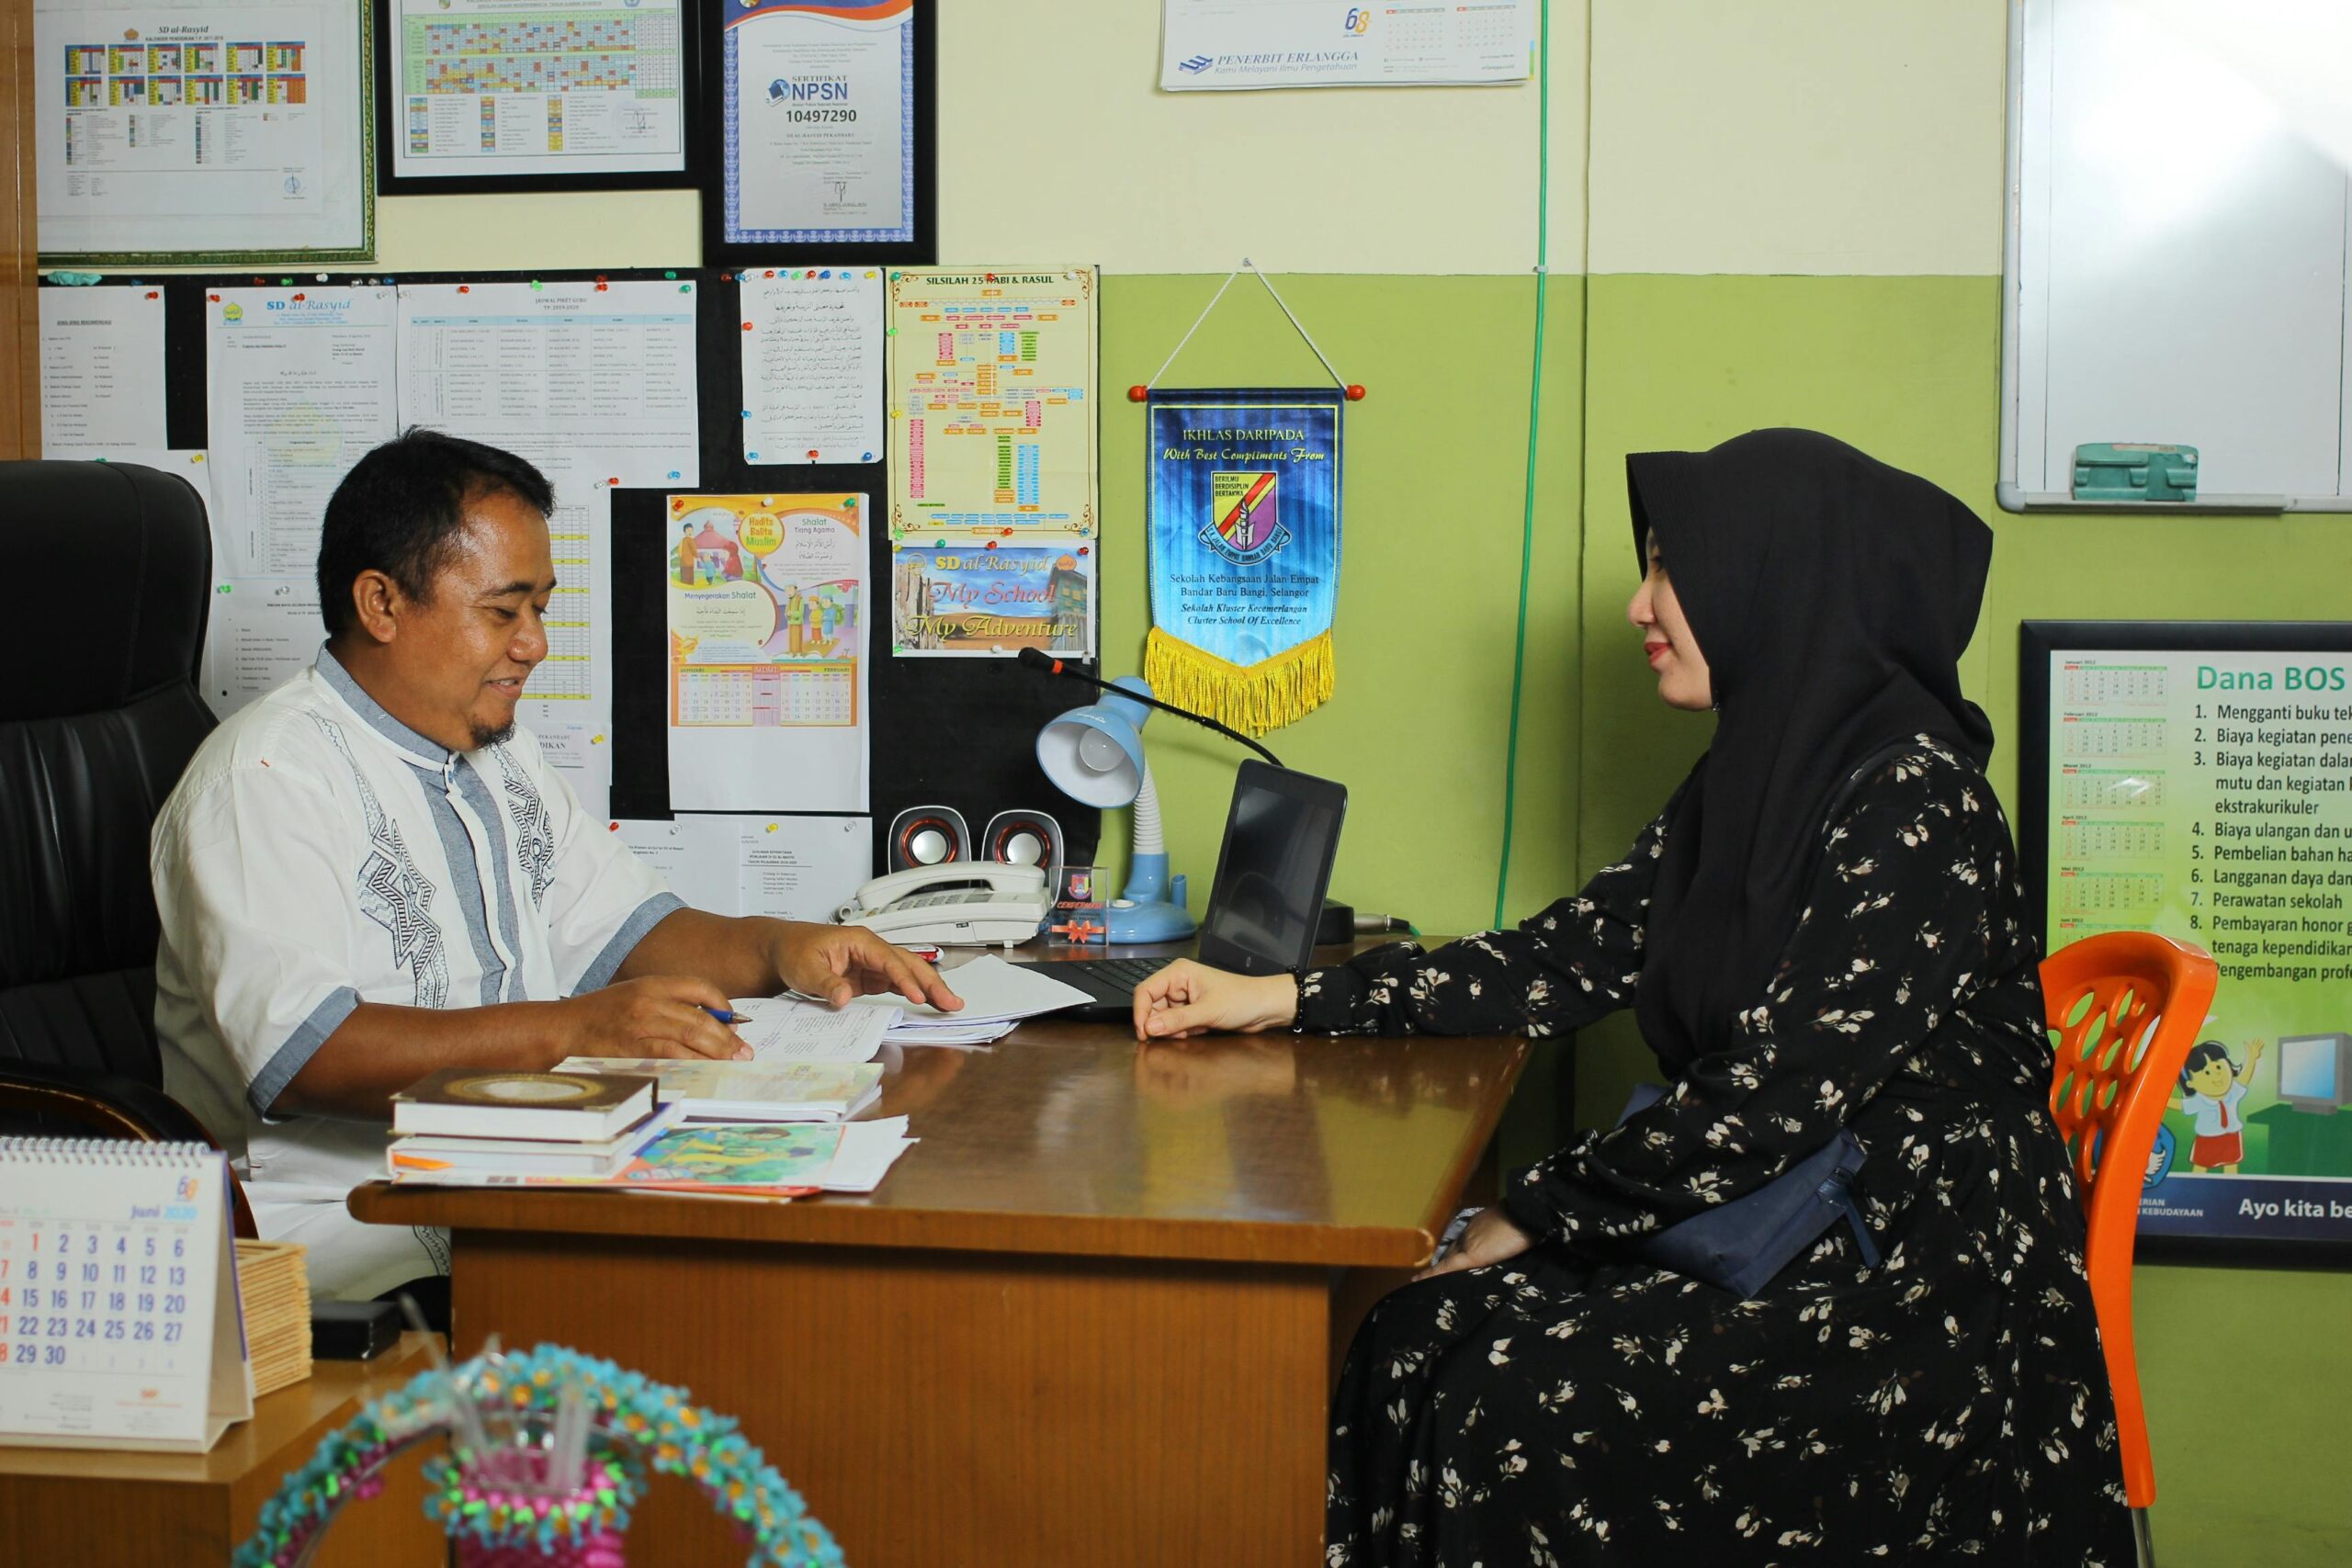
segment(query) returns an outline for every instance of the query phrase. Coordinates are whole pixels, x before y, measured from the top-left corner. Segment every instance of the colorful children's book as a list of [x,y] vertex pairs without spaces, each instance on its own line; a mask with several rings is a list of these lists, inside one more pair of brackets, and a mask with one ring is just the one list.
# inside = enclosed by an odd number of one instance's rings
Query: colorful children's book
[[842,1135],[838,1124],[729,1124],[677,1126],[653,1141],[613,1181],[630,1190],[798,1196],[821,1189]]

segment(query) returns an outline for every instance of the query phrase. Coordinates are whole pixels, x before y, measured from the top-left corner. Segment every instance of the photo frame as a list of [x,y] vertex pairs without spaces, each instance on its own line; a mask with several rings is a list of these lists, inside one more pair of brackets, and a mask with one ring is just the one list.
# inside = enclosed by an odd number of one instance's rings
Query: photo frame
[[[376,127],[371,0],[334,0],[317,8],[324,25],[316,38],[270,30],[249,6],[137,4],[135,0],[42,0],[32,14],[40,263],[45,267],[319,265],[370,262],[375,257]],[[193,181],[206,199],[157,211],[161,186],[185,197]],[[130,129],[159,115],[177,124]]]
[[518,15],[488,0],[372,0],[377,32],[375,113],[379,194],[396,196],[690,188],[700,184],[703,141],[695,126],[704,58],[696,0],[574,0],[560,11]]
[[[866,263],[927,264],[935,258],[936,0],[695,0],[701,8],[707,89],[699,101],[704,142],[703,257],[706,265]],[[878,100],[882,128],[899,134],[871,135]]]

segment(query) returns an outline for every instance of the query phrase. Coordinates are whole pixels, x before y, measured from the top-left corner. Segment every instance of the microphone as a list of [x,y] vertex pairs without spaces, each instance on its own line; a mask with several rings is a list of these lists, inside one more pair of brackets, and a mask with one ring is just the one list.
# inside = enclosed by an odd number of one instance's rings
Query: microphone
[[1270,764],[1281,769],[1283,765],[1276,756],[1261,744],[1215,720],[1150,696],[1102,681],[1032,646],[1020,649],[1016,657],[1019,663],[1049,674],[1069,678],[1186,719],[1228,738],[1255,751]]

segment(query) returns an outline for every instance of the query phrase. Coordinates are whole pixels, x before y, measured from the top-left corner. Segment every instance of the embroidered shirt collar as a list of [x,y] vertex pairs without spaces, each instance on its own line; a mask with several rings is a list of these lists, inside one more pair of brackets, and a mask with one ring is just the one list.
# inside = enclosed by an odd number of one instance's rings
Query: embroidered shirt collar
[[445,773],[459,755],[400,721],[372,697],[322,643],[313,668],[344,702],[371,728],[422,768]]

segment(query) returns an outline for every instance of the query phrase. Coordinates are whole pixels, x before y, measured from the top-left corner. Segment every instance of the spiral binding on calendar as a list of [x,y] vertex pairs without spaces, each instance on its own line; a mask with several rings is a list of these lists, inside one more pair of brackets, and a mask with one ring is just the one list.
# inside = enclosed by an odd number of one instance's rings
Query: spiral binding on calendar
[[0,1166],[25,1164],[53,1164],[62,1160],[88,1164],[156,1167],[217,1159],[220,1152],[198,1142],[140,1143],[135,1141],[86,1138],[0,1136]]

